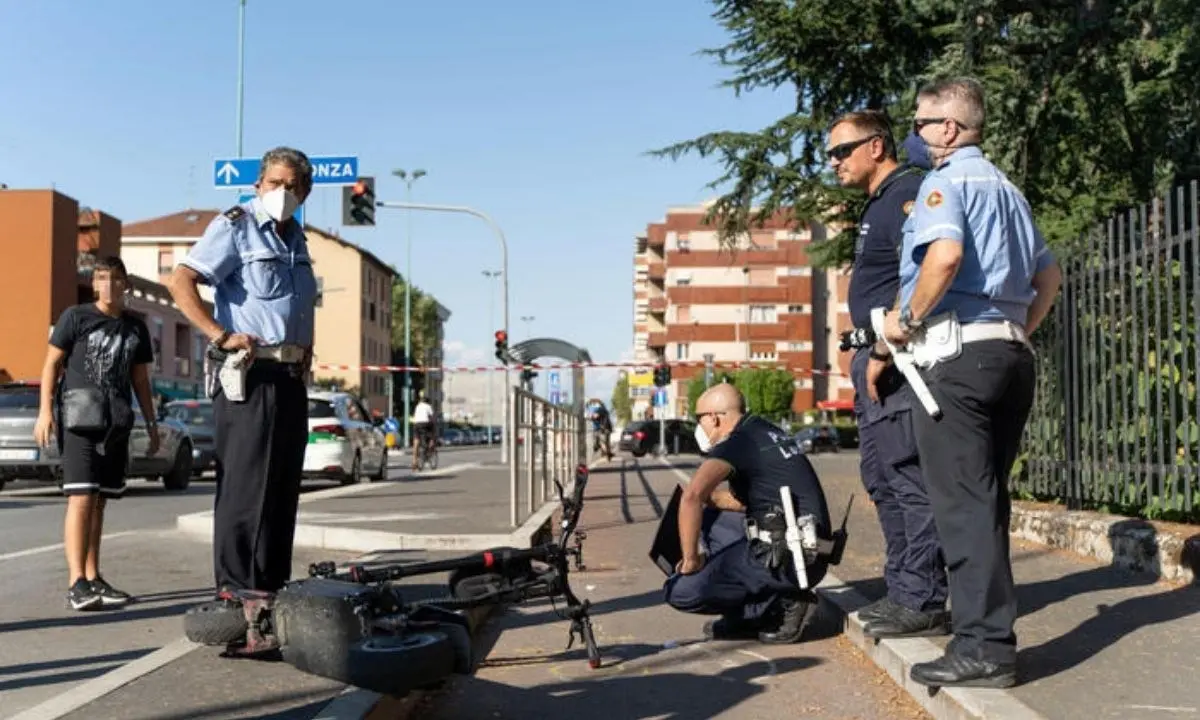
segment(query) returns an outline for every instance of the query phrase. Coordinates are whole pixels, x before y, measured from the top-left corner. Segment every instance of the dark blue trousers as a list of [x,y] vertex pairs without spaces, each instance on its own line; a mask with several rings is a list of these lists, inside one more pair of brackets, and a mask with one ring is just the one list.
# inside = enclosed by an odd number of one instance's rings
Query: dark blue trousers
[[[743,513],[719,510],[709,507],[704,510],[701,538],[708,550],[707,564],[699,571],[689,575],[673,574],[666,582],[664,588],[666,602],[675,609],[683,612],[711,615],[718,614],[737,619],[758,620],[783,593],[798,593],[800,589],[790,559],[785,568],[770,571],[745,536]],[[810,590],[823,579],[827,566],[823,559],[806,566]]]
[[855,405],[859,428],[861,474],[864,486],[876,507],[886,544],[884,574],[889,599],[916,611],[944,609],[948,593],[945,562],[921,468],[912,415],[923,410],[899,371],[889,368],[880,384],[881,403],[873,402],[867,394],[865,375],[870,353],[866,349],[858,351],[852,361],[851,373],[856,392]]

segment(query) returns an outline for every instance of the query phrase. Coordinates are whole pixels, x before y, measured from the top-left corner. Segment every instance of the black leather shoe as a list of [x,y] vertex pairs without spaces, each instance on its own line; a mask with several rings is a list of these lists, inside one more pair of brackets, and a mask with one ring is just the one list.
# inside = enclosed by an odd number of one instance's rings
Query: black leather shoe
[[895,609],[901,607],[886,596],[866,606],[859,610],[857,614],[860,620],[864,622],[869,622],[891,616]]
[[760,642],[768,644],[787,644],[794,643],[800,640],[804,631],[814,616],[818,607],[818,598],[814,593],[808,592],[798,596],[780,598],[779,603],[781,615],[779,624],[772,629],[763,631],[758,634]]
[[761,622],[753,621],[735,617],[724,616],[708,622],[703,627],[704,636],[710,640],[728,640],[753,639],[762,627]]
[[867,637],[878,638],[923,637],[945,635],[950,633],[950,614],[945,611],[919,612],[897,605],[890,615],[868,622],[863,631]]
[[1017,668],[1015,663],[1003,664],[969,658],[950,651],[938,659],[930,662],[914,664],[910,672],[910,677],[914,682],[933,687],[957,687],[1008,688],[1016,685]]

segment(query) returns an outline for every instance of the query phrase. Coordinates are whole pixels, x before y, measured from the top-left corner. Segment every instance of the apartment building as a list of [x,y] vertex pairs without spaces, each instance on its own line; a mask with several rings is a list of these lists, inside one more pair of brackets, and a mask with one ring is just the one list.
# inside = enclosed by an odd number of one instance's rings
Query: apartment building
[[[716,363],[748,363],[792,369],[795,378],[794,413],[854,397],[848,376],[848,358],[839,357],[837,334],[849,326],[846,296],[848,277],[837,271],[813,270],[805,251],[809,243],[825,238],[825,228],[816,223],[795,232],[781,216],[750,233],[751,246],[732,253],[719,249],[716,230],[703,223],[707,206],[670,208],[663,221],[649,224],[645,233],[636,237],[634,251],[634,338],[636,362],[649,364],[660,361],[689,364],[674,367],[665,410],[669,416],[686,416],[686,383],[701,372],[707,355]],[[635,417],[640,417],[650,408],[654,389],[651,371],[629,374]]]
[[[365,365],[387,366],[392,363],[391,334],[393,269],[372,253],[330,232],[307,226],[305,230],[309,250],[321,295],[316,314],[314,351],[316,363],[350,366],[351,371],[314,367],[314,380],[339,380],[344,386],[357,388],[372,410],[386,411],[388,397],[387,372],[362,370]],[[397,388],[396,399],[402,396]]]
[[[0,313],[0,332],[6,340],[0,350],[0,376],[20,380],[38,379],[53,323],[69,305],[92,301],[91,272],[97,257],[121,254],[122,221],[100,211],[80,206],[75,199],[51,190],[6,190],[0,193],[0,237],[4,238],[5,263],[0,266],[0,307],[20,308],[20,312]],[[130,269],[131,290],[127,308],[144,319],[152,337],[155,362],[151,375],[155,392],[170,397],[198,397],[203,390],[201,359],[205,340],[195,332],[172,301],[166,287],[148,278],[139,276]]]
[[[187,209],[182,211],[125,225],[121,232],[120,251],[122,260],[131,274],[162,283],[202,235],[210,223],[222,211],[210,209]],[[211,302],[213,298],[213,289],[205,285],[200,285],[200,294],[204,300]]]

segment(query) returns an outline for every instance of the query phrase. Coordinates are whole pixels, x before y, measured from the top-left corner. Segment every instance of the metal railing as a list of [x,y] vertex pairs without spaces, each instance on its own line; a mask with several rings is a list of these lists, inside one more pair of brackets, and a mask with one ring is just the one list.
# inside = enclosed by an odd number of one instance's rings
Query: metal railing
[[1038,391],[1014,474],[1014,487],[1039,498],[1065,502],[1070,508],[1108,508],[1113,512],[1183,520],[1200,520],[1200,309],[1200,222],[1197,181],[1162,198],[1114,216],[1059,256],[1064,272],[1063,290],[1054,310],[1033,338],[1038,352]]
[[553,480],[557,479],[566,487],[570,487],[576,466],[587,458],[583,417],[580,411],[557,406],[534,394],[513,386],[509,391],[510,426],[512,437],[509,466],[510,476],[510,521],[513,527],[517,527],[532,515],[548,501],[558,501]]

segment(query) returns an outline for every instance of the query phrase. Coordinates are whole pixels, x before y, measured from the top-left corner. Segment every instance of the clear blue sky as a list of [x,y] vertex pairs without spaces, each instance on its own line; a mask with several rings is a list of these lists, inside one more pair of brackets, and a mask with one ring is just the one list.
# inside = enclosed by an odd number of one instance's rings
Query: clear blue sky
[[[740,99],[717,85],[725,71],[696,52],[726,39],[703,0],[399,2],[395,0],[248,0],[244,152],[255,157],[276,144],[292,144],[312,154],[358,154],[361,174],[375,175],[380,199],[403,199],[403,183],[389,175],[394,168],[424,168],[430,173],[413,187],[416,201],[473,206],[495,217],[509,239],[511,334],[515,342],[526,337],[525,314],[536,317],[528,331],[585,345],[597,361],[618,360],[632,348],[631,255],[634,235],[673,205],[701,202],[717,169],[694,158],[676,163],[642,156],[642,152],[715,129],[757,128],[788,111],[789,97],[755,93]],[[128,223],[190,207],[222,208],[236,200],[233,191],[212,189],[212,161],[236,151],[237,0],[112,0],[104,2],[0,0],[0,66],[7,69],[0,90],[0,181],[15,187],[51,186]],[[419,214],[413,217],[412,279],[454,312],[446,333],[456,358],[487,358],[500,317],[499,297],[489,324],[489,289],[480,271],[499,268],[499,250],[483,223],[461,215]],[[317,190],[308,203],[308,222],[339,232],[404,270],[405,219],[400,211],[380,211],[378,228],[341,229],[339,190]],[[589,390],[607,397],[610,375],[589,380]]]

